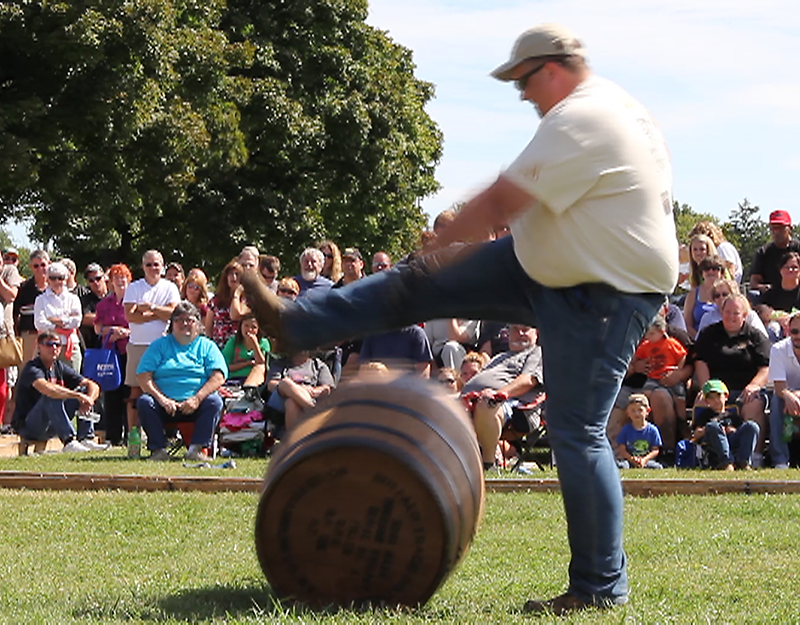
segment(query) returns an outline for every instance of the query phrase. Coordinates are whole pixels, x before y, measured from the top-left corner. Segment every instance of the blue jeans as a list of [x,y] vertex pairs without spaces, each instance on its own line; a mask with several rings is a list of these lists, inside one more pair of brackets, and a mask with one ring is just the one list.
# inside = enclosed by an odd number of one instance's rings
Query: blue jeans
[[[38,441],[46,440],[55,436],[65,443],[75,437],[76,433],[70,421],[79,408],[79,402],[75,399],[55,399],[42,395],[27,415],[21,430],[21,437],[27,440]],[[94,437],[94,423],[78,417],[77,422],[78,426],[77,439],[82,440]]]
[[783,426],[784,402],[776,393],[773,393],[770,405],[769,419],[770,437],[769,446],[771,461],[773,466],[780,464],[788,464],[790,460],[790,455],[788,443],[784,441],[782,436]]
[[207,447],[211,445],[214,433],[221,417],[223,402],[219,394],[215,392],[203,399],[195,412],[190,414],[177,413],[171,417],[157,401],[150,394],[143,394],[137,401],[137,405],[139,420],[147,435],[147,448],[151,451],[167,448],[167,442],[164,423],[194,422],[195,425],[190,444]]
[[751,464],[760,429],[757,423],[753,421],[745,421],[734,433],[725,434],[718,421],[710,421],[705,427],[705,432],[702,439],[708,446],[717,467],[723,467],[729,464]]
[[571,554],[569,591],[583,599],[624,603],[628,593],[626,558],[622,546],[623,496],[615,458],[605,433],[607,419],[635,348],[666,298],[663,294],[626,294],[599,283],[559,289],[548,288],[530,278],[517,261],[511,236],[500,240],[463,249],[453,261],[437,270],[434,260],[418,259],[325,293],[296,300],[285,309],[281,318],[285,339],[296,349],[307,349],[436,318],[470,318],[532,325],[539,329],[544,358],[548,437],[555,455],[566,513]]

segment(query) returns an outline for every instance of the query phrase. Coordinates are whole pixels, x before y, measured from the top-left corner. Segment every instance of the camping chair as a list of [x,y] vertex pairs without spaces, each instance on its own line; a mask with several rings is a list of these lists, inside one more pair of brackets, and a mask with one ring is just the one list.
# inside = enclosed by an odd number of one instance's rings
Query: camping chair
[[[546,440],[546,425],[544,414],[546,394],[542,392],[527,404],[520,404],[514,407],[513,411],[518,411],[524,416],[529,428],[527,432],[520,432],[513,430],[518,436],[512,439],[504,439],[503,434],[511,431],[504,427],[501,438],[507,442],[517,450],[518,457],[510,470],[515,471],[521,471],[522,463],[526,454],[536,445]],[[462,399],[468,412],[472,414],[473,410],[481,395],[477,390],[463,396]],[[489,405],[496,405],[509,399],[505,393],[497,393],[488,401]]]
[[[194,422],[189,421],[185,422],[168,422],[164,424],[167,434],[168,444],[167,451],[172,456],[178,456],[184,453],[191,441],[195,426]],[[210,448],[206,448],[206,452],[209,457],[215,458],[217,454],[217,434],[216,431],[212,437]]]

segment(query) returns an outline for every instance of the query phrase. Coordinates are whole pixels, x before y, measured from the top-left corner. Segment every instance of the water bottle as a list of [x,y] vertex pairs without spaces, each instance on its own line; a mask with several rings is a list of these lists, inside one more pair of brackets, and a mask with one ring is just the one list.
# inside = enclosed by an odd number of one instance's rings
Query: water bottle
[[783,417],[782,440],[787,443],[791,441],[795,430],[794,423],[794,418],[792,415],[784,413]]
[[138,427],[133,427],[129,433],[128,438],[128,458],[141,458],[141,435]]

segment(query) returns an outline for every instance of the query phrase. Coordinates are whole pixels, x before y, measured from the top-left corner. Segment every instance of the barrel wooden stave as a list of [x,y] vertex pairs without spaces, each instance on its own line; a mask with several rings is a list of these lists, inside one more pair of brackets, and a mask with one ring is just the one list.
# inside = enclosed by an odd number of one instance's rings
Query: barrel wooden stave
[[430,386],[415,381],[401,380],[386,384],[356,384],[338,390],[333,398],[286,436],[270,464],[262,491],[256,523],[256,547],[261,565],[277,596],[297,599],[312,605],[344,605],[367,602],[410,605],[424,604],[466,553],[482,514],[484,491],[482,466],[474,432],[462,408]]

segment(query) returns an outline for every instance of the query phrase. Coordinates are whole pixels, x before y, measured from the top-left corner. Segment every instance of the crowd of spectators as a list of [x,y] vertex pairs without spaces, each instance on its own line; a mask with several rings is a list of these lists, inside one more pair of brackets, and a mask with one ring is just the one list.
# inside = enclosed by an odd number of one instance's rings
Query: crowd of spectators
[[[4,317],[0,337],[14,334],[23,340],[23,364],[0,371],[0,409],[4,434],[13,429],[34,441],[44,436],[58,436],[68,451],[96,450],[109,445],[125,445],[128,434],[142,424],[153,459],[166,459],[164,425],[179,418],[196,422],[188,456],[201,459],[224,408],[218,392],[225,384],[237,385],[281,427],[293,427],[319,398],[335,391],[337,383],[366,371],[393,370],[436,380],[448,394],[461,399],[471,414],[487,468],[520,450],[514,443],[543,424],[546,387],[536,329],[489,320],[437,319],[383,334],[358,337],[319,353],[281,354],[279,343],[263,335],[240,282],[245,271],[256,271],[268,288],[285,298],[314,297],[316,291],[342,287],[392,268],[391,256],[379,250],[368,265],[359,249],[328,240],[302,251],[294,271],[286,271],[278,258],[249,245],[221,269],[214,289],[204,270],[166,261],[157,250],[147,250],[142,259],[141,278],[134,281],[132,269],[121,263],[105,269],[93,261],[82,271],[83,284],[77,284],[75,263],[65,257],[53,263],[45,250],[32,251],[26,279],[20,274],[16,249],[5,249],[0,280],[0,299]],[[742,288],[742,263],[737,251],[714,222],[700,221],[690,231],[680,282],[684,283],[654,322],[636,352],[609,421],[608,436],[622,467],[660,468],[675,463],[675,446],[682,438],[696,442],[712,459],[709,465],[728,469],[764,466],[767,448],[773,466],[787,468],[800,407],[800,244],[791,237],[791,218],[785,210],[770,214],[771,241],[757,251],[747,289]],[[82,351],[100,347],[115,349],[125,375],[121,387],[100,393],[81,371]],[[447,227],[454,216],[447,210],[434,222],[434,233]]]

